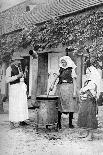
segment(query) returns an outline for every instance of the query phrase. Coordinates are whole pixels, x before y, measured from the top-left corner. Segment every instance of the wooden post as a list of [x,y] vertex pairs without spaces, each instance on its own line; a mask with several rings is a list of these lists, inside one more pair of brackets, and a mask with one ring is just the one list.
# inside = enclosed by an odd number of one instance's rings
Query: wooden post
[[36,98],[37,88],[37,84],[38,70],[38,59],[32,59],[32,82],[31,95],[31,104],[34,106],[36,106],[36,102],[35,104]]
[[83,55],[77,55],[77,90],[79,91],[82,86],[82,75],[83,61]]
[[4,113],[3,104],[1,90],[0,93],[0,114]]
[[0,113],[4,113],[3,105],[3,101],[7,94],[6,89],[7,86],[5,82],[6,66],[6,63],[3,63],[1,69],[1,82],[0,95]]

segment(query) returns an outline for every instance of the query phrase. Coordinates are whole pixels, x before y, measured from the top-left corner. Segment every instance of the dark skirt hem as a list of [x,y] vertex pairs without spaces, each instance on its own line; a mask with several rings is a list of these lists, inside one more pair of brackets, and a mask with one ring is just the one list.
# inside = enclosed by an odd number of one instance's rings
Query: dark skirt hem
[[81,102],[78,116],[78,122],[77,123],[78,127],[80,127],[81,129],[81,127],[93,129],[97,129],[98,127],[98,122],[96,116],[96,100],[93,100],[89,98],[87,98],[87,99]]

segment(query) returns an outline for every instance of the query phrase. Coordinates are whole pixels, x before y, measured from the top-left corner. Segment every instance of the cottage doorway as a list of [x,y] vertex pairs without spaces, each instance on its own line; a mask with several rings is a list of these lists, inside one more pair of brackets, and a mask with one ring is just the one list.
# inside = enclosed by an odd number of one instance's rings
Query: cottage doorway
[[46,94],[47,92],[47,88],[48,74],[48,53],[39,53],[38,56],[38,70],[37,85],[37,96]]
[[[58,53],[54,52],[50,53],[39,53],[38,56],[38,71],[37,86],[37,96],[47,94],[48,92],[48,90],[55,76],[54,72],[55,73],[57,73],[59,68],[59,58],[64,55],[65,55],[64,52],[59,53],[58,51]],[[56,86],[55,84],[54,90],[53,88],[53,91],[50,92],[50,95],[54,95],[55,94]],[[59,81],[55,82],[57,83]]]

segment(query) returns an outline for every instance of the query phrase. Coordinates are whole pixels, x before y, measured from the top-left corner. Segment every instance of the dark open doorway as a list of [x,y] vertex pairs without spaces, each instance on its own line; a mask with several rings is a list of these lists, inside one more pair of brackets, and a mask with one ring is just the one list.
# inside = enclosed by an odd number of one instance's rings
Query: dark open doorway
[[21,62],[23,73],[25,74],[24,81],[27,86],[27,92],[29,95],[29,75],[30,61],[30,56],[24,56],[24,58]]
[[48,74],[48,53],[42,53],[44,54],[39,54],[38,57],[38,72],[37,87],[37,95],[43,95],[47,92],[47,88]]

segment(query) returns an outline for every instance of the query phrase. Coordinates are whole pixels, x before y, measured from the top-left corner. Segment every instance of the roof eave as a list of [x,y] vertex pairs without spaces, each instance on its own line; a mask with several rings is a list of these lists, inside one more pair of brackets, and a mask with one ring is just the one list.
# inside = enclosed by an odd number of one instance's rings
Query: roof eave
[[[86,8],[84,8],[80,10],[75,11],[64,15],[58,16],[60,19],[68,17],[82,13],[93,9],[97,8],[101,6],[103,6],[103,2],[100,3]],[[45,21],[44,21],[40,23],[37,23],[34,25],[38,26],[43,24],[49,20]]]

